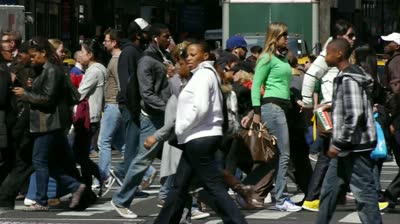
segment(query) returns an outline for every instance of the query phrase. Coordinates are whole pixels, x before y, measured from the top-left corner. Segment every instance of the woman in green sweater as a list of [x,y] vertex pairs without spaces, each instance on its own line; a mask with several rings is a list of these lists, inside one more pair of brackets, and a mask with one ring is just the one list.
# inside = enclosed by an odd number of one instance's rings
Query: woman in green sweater
[[[276,207],[278,210],[295,212],[301,210],[301,206],[296,206],[289,198],[283,195],[284,189],[287,182],[287,173],[290,155],[289,133],[288,132],[287,115],[288,109],[291,107],[290,92],[291,68],[286,57],[288,40],[288,29],[286,24],[280,23],[271,23],[268,28],[268,31],[266,36],[264,50],[257,62],[251,94],[253,107],[254,111],[253,122],[258,123],[265,122],[268,128],[278,139],[278,146],[279,156],[278,165],[276,171],[275,189]],[[263,84],[266,89],[262,98],[260,91]]]

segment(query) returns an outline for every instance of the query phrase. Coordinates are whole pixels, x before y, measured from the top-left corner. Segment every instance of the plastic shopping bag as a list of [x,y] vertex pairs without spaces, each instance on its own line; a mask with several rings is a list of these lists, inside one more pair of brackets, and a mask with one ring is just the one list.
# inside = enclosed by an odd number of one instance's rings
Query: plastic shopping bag
[[379,113],[375,113],[374,115],[375,121],[376,130],[377,134],[377,143],[376,147],[371,153],[371,158],[377,160],[377,159],[386,158],[387,156],[387,148],[384,134],[380,124],[377,122],[378,114]]

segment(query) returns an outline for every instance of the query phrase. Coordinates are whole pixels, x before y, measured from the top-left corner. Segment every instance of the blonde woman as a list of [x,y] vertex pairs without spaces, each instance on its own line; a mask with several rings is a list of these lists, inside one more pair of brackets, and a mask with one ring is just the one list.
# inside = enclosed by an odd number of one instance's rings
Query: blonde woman
[[[276,171],[275,190],[276,206],[277,210],[295,212],[301,210],[301,206],[296,206],[289,198],[283,195],[287,180],[287,174],[290,155],[289,132],[288,133],[287,115],[288,109],[291,107],[290,92],[291,68],[286,57],[288,40],[288,28],[286,24],[282,23],[271,23],[266,34],[264,50],[257,62],[251,94],[254,113],[253,120],[256,123],[265,122],[268,128],[278,139],[278,144],[279,156]],[[263,96],[261,96],[261,86],[265,85],[265,90]]]

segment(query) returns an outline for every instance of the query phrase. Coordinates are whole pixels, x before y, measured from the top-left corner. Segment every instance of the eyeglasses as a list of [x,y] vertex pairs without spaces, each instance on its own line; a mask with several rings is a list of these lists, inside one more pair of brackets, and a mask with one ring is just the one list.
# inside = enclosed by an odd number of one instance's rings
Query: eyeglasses
[[288,36],[288,34],[289,33],[285,32],[281,34],[278,39],[282,37],[286,38],[287,40]]

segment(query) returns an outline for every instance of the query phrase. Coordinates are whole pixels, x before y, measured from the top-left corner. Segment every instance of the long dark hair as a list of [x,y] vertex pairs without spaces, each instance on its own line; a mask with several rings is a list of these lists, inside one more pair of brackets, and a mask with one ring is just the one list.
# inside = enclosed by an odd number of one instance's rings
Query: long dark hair
[[355,64],[359,65],[360,66],[367,72],[372,76],[375,77],[377,76],[377,60],[375,50],[372,48],[367,44],[366,44],[356,48],[354,52],[355,54]]
[[341,36],[346,34],[349,28],[353,28],[353,25],[349,22],[345,20],[340,19],[336,21],[333,27],[333,29],[331,33],[333,38],[335,39],[338,36],[336,35],[341,35]]
[[94,39],[87,39],[82,43],[82,47],[89,53],[92,53],[95,61],[103,64],[104,66],[105,58],[105,52],[104,50],[98,41]]
[[44,51],[49,62],[54,64],[61,65],[63,65],[62,64],[59,58],[56,54],[53,48],[49,42],[47,38],[39,36],[33,38],[28,41],[28,48],[30,49],[34,49],[39,52],[40,52]]

